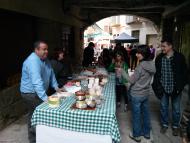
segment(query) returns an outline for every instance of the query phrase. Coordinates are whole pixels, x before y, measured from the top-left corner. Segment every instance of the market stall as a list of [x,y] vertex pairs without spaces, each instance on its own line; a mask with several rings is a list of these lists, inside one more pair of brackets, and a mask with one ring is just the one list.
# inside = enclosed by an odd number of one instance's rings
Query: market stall
[[117,121],[116,117],[115,94],[115,78],[114,74],[110,74],[107,82],[103,88],[102,92],[103,98],[101,106],[98,106],[92,110],[85,110],[73,108],[73,106],[76,102],[76,98],[74,94],[63,99],[62,100],[59,107],[53,108],[50,107],[46,101],[39,106],[38,106],[34,112],[32,119],[32,125],[36,126],[36,139],[37,143],[50,143],[54,142],[59,143],[90,143],[88,142],[95,143],[105,143],[120,142],[120,135]]

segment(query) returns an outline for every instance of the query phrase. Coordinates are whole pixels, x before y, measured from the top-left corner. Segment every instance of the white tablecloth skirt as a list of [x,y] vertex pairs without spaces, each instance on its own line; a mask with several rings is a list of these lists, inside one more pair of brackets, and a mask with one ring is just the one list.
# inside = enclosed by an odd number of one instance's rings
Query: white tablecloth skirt
[[112,139],[110,135],[102,135],[87,133],[78,132],[66,130],[58,128],[51,127],[43,125],[37,125],[36,128],[36,143],[112,143]]

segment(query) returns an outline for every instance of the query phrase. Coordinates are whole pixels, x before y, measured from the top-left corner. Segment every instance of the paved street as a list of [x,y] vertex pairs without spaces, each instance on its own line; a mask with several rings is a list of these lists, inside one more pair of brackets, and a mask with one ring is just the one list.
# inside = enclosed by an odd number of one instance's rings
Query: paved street
[[[167,133],[163,135],[163,134],[160,133],[160,129],[159,114],[159,102],[153,94],[151,97],[150,95],[150,101],[151,119],[152,131],[151,136],[151,140],[146,140],[144,139],[140,142],[143,143],[180,143],[180,137],[175,137],[172,135],[172,131],[170,127],[167,132]],[[121,137],[122,137],[121,143],[135,143],[134,141],[129,138],[129,134],[131,131],[131,112],[129,108],[129,111],[127,113],[123,111],[123,109],[122,107],[117,110],[117,116],[119,121]],[[186,96],[183,96],[183,101],[181,102],[184,103],[185,103],[187,98]],[[182,105],[182,109],[183,107],[184,104]]]

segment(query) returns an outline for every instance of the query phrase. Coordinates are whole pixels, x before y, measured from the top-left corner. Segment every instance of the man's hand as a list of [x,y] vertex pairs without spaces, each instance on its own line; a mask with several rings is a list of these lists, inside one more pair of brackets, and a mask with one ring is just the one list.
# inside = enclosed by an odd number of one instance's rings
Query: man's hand
[[65,90],[62,86],[62,88],[58,88],[57,87],[56,92],[65,92]]

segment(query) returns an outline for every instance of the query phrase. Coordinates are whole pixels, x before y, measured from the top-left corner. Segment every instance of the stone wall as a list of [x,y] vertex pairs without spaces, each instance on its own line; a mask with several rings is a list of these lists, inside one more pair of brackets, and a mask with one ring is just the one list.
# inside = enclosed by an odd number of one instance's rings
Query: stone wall
[[74,32],[75,32],[73,40],[74,40],[74,48],[73,52],[76,56],[72,57],[74,64],[78,64],[77,65],[81,63],[81,58],[83,50],[84,49],[81,49],[82,45],[81,34],[81,28],[84,24],[79,15],[80,11],[80,8],[73,6],[72,6],[67,10],[63,9],[64,5],[63,1],[61,0],[51,1],[53,0],[40,0],[36,1],[16,0],[4,0],[0,1],[0,9],[10,11],[17,13],[23,14],[34,17],[34,18],[39,19],[33,23],[37,23],[36,28],[34,32],[37,32],[36,39],[45,39],[49,44],[50,54],[52,50],[52,48],[56,48],[60,46],[60,38],[61,37],[57,38],[61,34],[57,31],[60,30],[61,24],[63,25],[67,25],[73,27]]
[[181,44],[180,50],[184,55],[186,57],[187,65],[190,65],[190,22],[188,22],[185,24],[184,25],[182,33]]
[[[0,0],[0,19],[1,17],[0,29],[1,33],[0,36],[2,40],[1,46],[3,50],[0,55],[0,66],[3,67],[0,73],[0,129],[1,129],[12,121],[16,120],[18,118],[25,113],[26,113],[26,109],[19,93],[19,84],[14,85],[11,80],[8,80],[8,78],[21,73],[22,64],[24,60],[32,51],[34,41],[39,40],[44,40],[48,42],[49,48],[49,54],[51,54],[54,48],[62,47],[62,29],[65,25],[73,28],[73,38],[72,40],[73,48],[71,49],[74,56],[70,57],[75,67],[80,64],[83,50],[82,47],[81,30],[83,23],[78,17],[79,9],[72,7],[71,10],[66,12],[62,10],[63,5],[62,0],[55,0],[57,1],[47,0],[30,1],[22,0]],[[11,86],[12,87],[4,88],[7,86]]]

